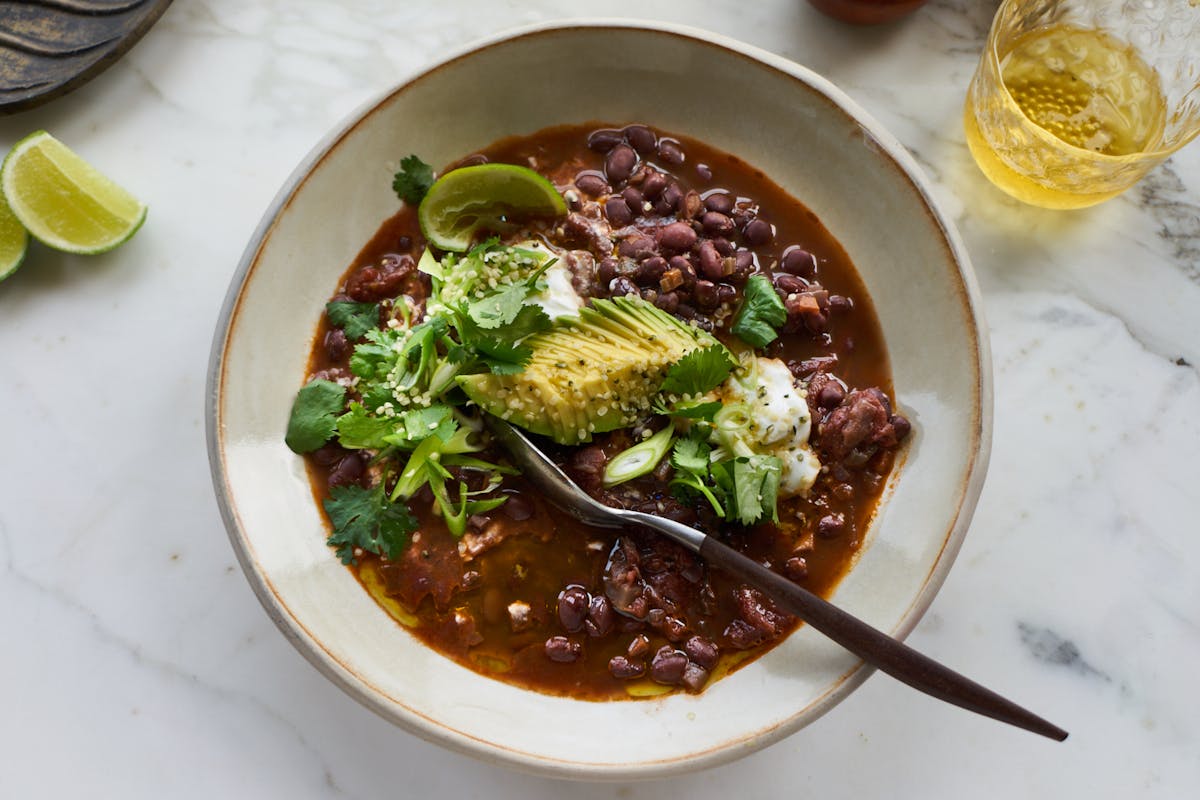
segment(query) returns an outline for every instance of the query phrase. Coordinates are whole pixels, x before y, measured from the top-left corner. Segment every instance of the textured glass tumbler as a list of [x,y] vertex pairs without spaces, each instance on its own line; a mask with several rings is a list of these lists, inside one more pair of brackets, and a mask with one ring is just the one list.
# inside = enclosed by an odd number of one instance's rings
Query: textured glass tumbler
[[977,163],[993,184],[1026,203],[1049,208],[1078,208],[1102,202],[1126,190],[1153,168],[1200,133],[1200,0],[1004,0],[996,15],[979,65],[968,90],[964,112],[965,137]]

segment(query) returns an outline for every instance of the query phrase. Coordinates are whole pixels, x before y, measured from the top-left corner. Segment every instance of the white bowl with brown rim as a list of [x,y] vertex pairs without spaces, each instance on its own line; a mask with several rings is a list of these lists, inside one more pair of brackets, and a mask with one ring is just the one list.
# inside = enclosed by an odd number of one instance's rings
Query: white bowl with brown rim
[[[628,702],[589,702],[531,692],[478,675],[427,648],[382,610],[325,546],[326,528],[303,463],[282,442],[290,407],[304,373],[320,309],[348,264],[399,202],[382,176],[405,153],[441,165],[505,137],[590,120],[637,121],[692,136],[756,166],[813,210],[850,255],[874,301],[890,354],[896,397],[914,427],[852,568],[830,599],[880,629],[903,638],[913,629],[942,583],[966,532],[984,478],[992,434],[990,361],[977,288],[961,240],[934,201],[920,169],[893,136],[827,80],[792,62],[715,34],[673,26],[603,20],[531,27],[474,45],[404,81],[354,114],[317,145],[280,191],[245,251],[216,329],[208,386],[208,444],[217,498],[237,556],[268,614],[304,656],[357,701],[423,738],[498,763],[555,776],[591,779],[627,779],[688,771],[738,758],[794,732],[831,709],[870,674],[859,660],[804,626],[774,650],[701,692]],[[638,59],[610,59],[607,54],[632,52]]]

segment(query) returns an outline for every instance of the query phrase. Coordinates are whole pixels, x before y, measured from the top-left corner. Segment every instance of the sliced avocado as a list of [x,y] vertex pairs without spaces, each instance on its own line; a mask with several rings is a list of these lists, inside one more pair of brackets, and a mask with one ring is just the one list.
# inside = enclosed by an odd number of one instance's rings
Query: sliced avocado
[[640,298],[622,297],[593,301],[591,307],[582,309],[578,319],[560,319],[551,330],[533,335],[523,342],[534,351],[525,370],[515,375],[475,374],[456,378],[466,395],[483,409],[535,433],[545,435],[564,445],[590,441],[593,433],[613,430],[633,423],[648,410],[669,368],[688,353],[701,348],[724,347],[709,334],[682,322]]

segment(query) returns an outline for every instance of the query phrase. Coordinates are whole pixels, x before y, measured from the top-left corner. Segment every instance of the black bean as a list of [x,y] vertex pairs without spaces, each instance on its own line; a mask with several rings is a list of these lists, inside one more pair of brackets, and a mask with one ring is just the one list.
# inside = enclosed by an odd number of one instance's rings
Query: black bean
[[335,442],[331,441],[311,453],[314,460],[318,465],[325,467],[331,467],[347,455],[348,451],[339,444]]
[[604,170],[609,182],[615,186],[628,180],[637,164],[637,154],[628,144],[619,144],[611,149],[605,157]]
[[674,315],[682,319],[689,320],[694,319],[697,315],[696,309],[692,306],[684,302],[680,302],[674,312]]
[[684,264],[680,264],[679,268],[683,282],[683,289],[690,291],[694,286],[697,279],[697,274],[690,261]]
[[399,253],[407,253],[411,251],[413,242],[411,236],[403,235],[397,239],[396,248]]
[[647,155],[654,152],[657,142],[657,138],[651,129],[644,125],[637,124],[628,126],[623,129],[624,139],[640,154]]
[[732,220],[726,215],[719,212],[708,211],[703,214],[701,220],[705,233],[711,236],[728,236],[734,232],[735,228]]
[[711,167],[710,168],[707,164],[699,163],[696,166],[696,174],[701,181],[706,183],[712,180],[713,174]]
[[793,294],[802,292],[808,289],[808,285],[806,281],[794,275],[787,273],[776,273],[774,276],[774,286],[786,294]]
[[731,194],[721,191],[717,191],[709,194],[704,198],[705,207],[709,210],[727,215],[732,212],[735,204],[735,199]]
[[602,285],[607,286],[617,274],[618,260],[610,256],[603,259],[596,265],[596,279]]
[[737,290],[729,284],[722,283],[717,285],[717,291],[720,304],[726,304],[731,303],[737,298]]
[[574,182],[576,187],[585,194],[591,197],[597,197],[609,193],[611,189],[604,177],[599,172],[589,171],[585,171],[576,176]]
[[521,494],[506,494],[507,500],[500,508],[508,518],[517,521],[523,521],[528,519],[534,515],[534,507],[532,502]]
[[613,629],[615,622],[615,613],[609,600],[604,594],[599,594],[592,597],[589,603],[587,615],[586,626],[589,635],[597,637],[605,636]]
[[828,299],[830,310],[839,313],[847,312],[853,309],[853,302],[851,298],[840,295],[830,295]]
[[649,653],[650,641],[648,637],[644,634],[639,634],[633,638],[627,648],[627,656],[631,659],[641,659]]
[[767,222],[761,219],[755,219],[747,224],[743,229],[742,234],[747,243],[753,246],[760,246],[768,244],[774,239],[774,226]]
[[338,486],[345,486],[358,483],[364,472],[365,463],[357,452],[343,457],[330,472],[327,481],[330,488]]
[[706,280],[697,280],[693,290],[693,296],[697,305],[701,310],[708,311],[714,310],[720,303],[719,297],[717,291],[716,286],[713,282]]
[[725,269],[724,261],[712,241],[707,240],[701,243],[699,251],[699,272],[705,278],[714,282],[725,276]]
[[658,234],[659,243],[666,249],[678,252],[684,252],[690,249],[697,240],[697,233],[685,222],[673,222],[661,228]]
[[708,680],[709,676],[709,671],[694,663],[689,663],[686,667],[680,682],[689,691],[695,693],[701,690]]
[[683,653],[675,650],[669,646],[663,646],[654,656],[650,667],[652,679],[656,682],[668,685],[678,685],[682,679],[685,670],[689,662],[687,656]]
[[659,293],[654,302],[656,306],[668,313],[674,313],[679,303],[679,296],[677,292],[673,291]]
[[644,198],[643,193],[633,186],[629,186],[620,193],[635,217],[643,215],[644,210]]
[[755,219],[756,215],[754,211],[750,208],[738,207],[730,215],[738,229],[744,229],[749,223]]
[[325,352],[329,359],[333,361],[340,361],[350,352],[350,344],[343,330],[338,328],[332,328],[326,334],[323,341]]
[[658,284],[663,275],[668,271],[667,260],[660,256],[651,256],[643,261],[640,265],[635,276],[635,280],[642,286],[652,286]]
[[783,569],[786,576],[793,581],[798,581],[804,579],[808,574],[808,569],[806,559],[798,556],[790,557],[785,563]]
[[739,249],[735,254],[735,262],[734,273],[744,276],[755,270],[756,267],[754,254],[747,250],[743,249]]
[[723,257],[733,256],[735,252],[735,249],[732,243],[727,239],[723,237],[715,237],[712,240],[714,246],[719,254]]
[[792,245],[785,249],[781,262],[781,269],[791,274],[810,279],[816,272],[816,260],[811,253],[796,245]]
[[660,159],[667,164],[676,165],[684,164],[685,159],[685,155],[679,143],[673,140],[664,138],[659,140],[657,150]]
[[[818,522],[817,530],[817,534],[824,538],[833,538],[838,536],[844,531],[845,525],[844,516],[840,513],[824,515]],[[835,494],[841,494],[846,493],[836,491],[843,485],[847,486],[850,484],[842,484],[835,488]],[[852,486],[849,495],[853,494]]]
[[668,184],[668,180],[666,176],[659,172],[655,171],[647,176],[641,186],[641,190],[645,198],[653,201],[659,197]]
[[586,590],[579,586],[569,586],[558,595],[557,611],[560,624],[569,633],[575,633],[583,629],[586,616],[588,612],[589,596]]
[[612,280],[609,287],[610,296],[617,297],[631,295],[640,295],[638,288],[628,277],[620,276]]
[[645,234],[637,233],[622,239],[618,244],[618,255],[626,259],[641,260],[657,253],[656,243],[652,237]]
[[830,380],[823,385],[818,392],[817,397],[817,403],[820,408],[829,409],[837,407],[844,400],[846,393],[844,388],[835,380]]
[[623,136],[621,131],[610,129],[600,129],[590,133],[587,139],[587,145],[591,150],[599,152],[608,152],[623,141]]
[[604,211],[606,216],[611,223],[617,227],[623,227],[632,223],[634,218],[633,214],[629,206],[622,197],[611,197],[605,202]]
[[897,441],[903,440],[908,435],[911,430],[911,423],[904,417],[900,415],[892,415],[889,420],[895,431],[895,437]]
[[578,660],[582,655],[582,643],[574,642],[563,636],[554,636],[547,639],[544,646],[545,655],[551,660],[560,663],[571,663]]
[[689,632],[687,625],[684,621],[672,616],[668,616],[664,621],[660,629],[664,636],[672,643],[677,643],[686,638]]
[[695,634],[684,643],[684,650],[691,661],[706,669],[710,670],[716,665],[719,655],[719,649],[715,643],[704,637]]
[[610,672],[615,678],[622,679],[628,679],[640,677],[645,674],[646,667],[643,661],[632,661],[625,657],[617,655],[610,659],[608,667]]
[[669,183],[664,189],[658,200],[654,204],[654,211],[661,216],[665,216],[675,212],[679,203],[684,198],[684,193],[676,183]]

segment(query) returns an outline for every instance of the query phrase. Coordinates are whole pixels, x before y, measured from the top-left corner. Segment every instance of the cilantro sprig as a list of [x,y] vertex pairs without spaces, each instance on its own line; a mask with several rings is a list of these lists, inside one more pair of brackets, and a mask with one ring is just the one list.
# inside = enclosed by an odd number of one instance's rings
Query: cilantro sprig
[[736,363],[732,355],[724,346],[715,345],[693,350],[673,365],[668,371],[660,389],[660,393],[680,395],[699,395],[709,391],[724,382],[729,375]]
[[355,548],[391,559],[397,559],[410,540],[410,534],[417,529],[417,521],[405,504],[391,503],[384,493],[384,485],[380,483],[370,490],[357,485],[333,487],[323,505],[334,529],[327,541],[328,545],[336,548],[337,557],[345,564],[352,564],[356,561]]
[[434,182],[434,177],[432,167],[413,154],[401,159],[399,171],[395,173],[392,186],[398,196],[407,203],[414,206],[419,204]]
[[343,330],[348,340],[352,342],[358,341],[369,331],[378,327],[380,308],[378,303],[363,303],[348,301],[336,301],[326,304],[326,311],[330,324]]

